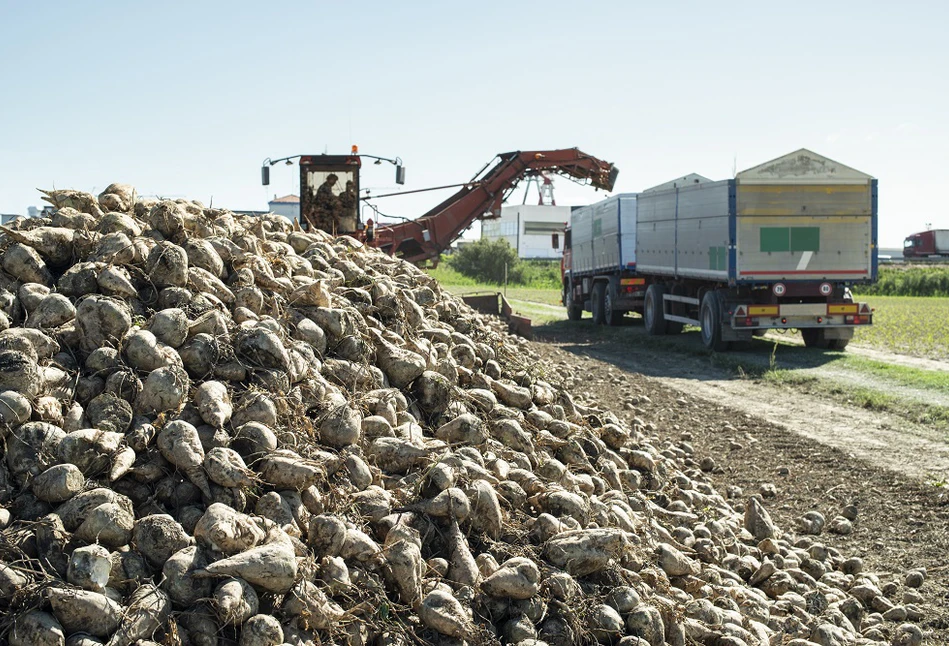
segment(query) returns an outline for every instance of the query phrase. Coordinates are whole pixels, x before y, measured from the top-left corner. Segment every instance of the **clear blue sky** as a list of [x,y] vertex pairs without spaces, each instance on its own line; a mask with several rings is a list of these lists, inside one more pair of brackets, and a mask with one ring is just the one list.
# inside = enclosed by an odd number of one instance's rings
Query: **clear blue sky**
[[[190,197],[232,208],[263,209],[274,193],[297,193],[295,168],[275,167],[270,189],[259,186],[260,161],[299,153],[346,152],[356,142],[364,153],[403,157],[410,189],[464,181],[499,151],[577,146],[622,168],[616,190],[636,191],[693,171],[717,179],[781,155],[804,146],[880,178],[881,244],[898,246],[905,235],[926,226],[949,227],[943,184],[949,173],[948,4],[931,2],[559,2],[161,2],[0,2],[0,213],[22,213],[41,202],[35,188],[74,188],[97,192],[113,181],[133,183],[141,193]],[[385,210],[414,218],[445,196],[437,193],[386,201]],[[557,204],[582,204],[602,197],[563,180],[556,183]],[[369,168],[362,186],[392,187],[391,166]]]

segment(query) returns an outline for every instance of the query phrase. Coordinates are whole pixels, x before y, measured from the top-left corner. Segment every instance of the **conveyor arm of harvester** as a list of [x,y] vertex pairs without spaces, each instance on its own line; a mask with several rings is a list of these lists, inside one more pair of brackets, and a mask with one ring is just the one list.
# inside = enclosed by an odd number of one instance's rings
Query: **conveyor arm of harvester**
[[483,169],[456,193],[415,220],[377,228],[374,244],[391,255],[395,255],[415,264],[437,261],[440,253],[444,251],[477,219],[499,217],[502,202],[525,175],[533,171],[556,172],[590,184],[596,188],[611,191],[619,170],[610,163],[602,161],[573,148],[547,151],[519,151],[500,154],[492,167]]

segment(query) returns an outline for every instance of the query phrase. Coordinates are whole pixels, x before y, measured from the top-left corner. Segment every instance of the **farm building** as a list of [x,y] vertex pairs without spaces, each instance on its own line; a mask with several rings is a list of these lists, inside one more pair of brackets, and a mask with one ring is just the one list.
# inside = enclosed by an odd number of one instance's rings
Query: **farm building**
[[490,239],[502,238],[508,241],[513,248],[517,249],[519,257],[523,259],[556,259],[561,257],[563,232],[570,220],[571,206],[550,206],[514,205],[502,207],[501,217],[494,220],[485,220],[482,224],[482,237]]

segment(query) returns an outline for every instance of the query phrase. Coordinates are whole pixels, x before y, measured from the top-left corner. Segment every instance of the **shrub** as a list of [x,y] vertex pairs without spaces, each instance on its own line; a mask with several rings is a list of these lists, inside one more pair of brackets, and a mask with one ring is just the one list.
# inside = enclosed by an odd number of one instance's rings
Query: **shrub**
[[504,239],[493,239],[482,238],[474,242],[461,246],[450,256],[451,267],[460,273],[486,283],[503,284],[505,277],[505,266],[507,269],[507,279],[509,283],[520,283],[522,279],[522,273],[521,262],[515,249]]
[[908,266],[884,266],[880,268],[877,282],[872,285],[859,285],[854,287],[854,293],[861,295],[909,296],[926,297],[942,297],[949,296],[949,266],[943,265],[922,266],[912,265]]

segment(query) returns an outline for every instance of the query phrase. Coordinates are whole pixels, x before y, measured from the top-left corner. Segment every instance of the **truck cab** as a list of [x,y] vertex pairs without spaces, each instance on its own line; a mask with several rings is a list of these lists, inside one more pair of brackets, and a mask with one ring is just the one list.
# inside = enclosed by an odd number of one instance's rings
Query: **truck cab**
[[949,230],[942,229],[940,230],[929,230],[912,234],[904,240],[904,247],[903,254],[904,258],[927,258],[931,256],[944,256],[949,255]]

